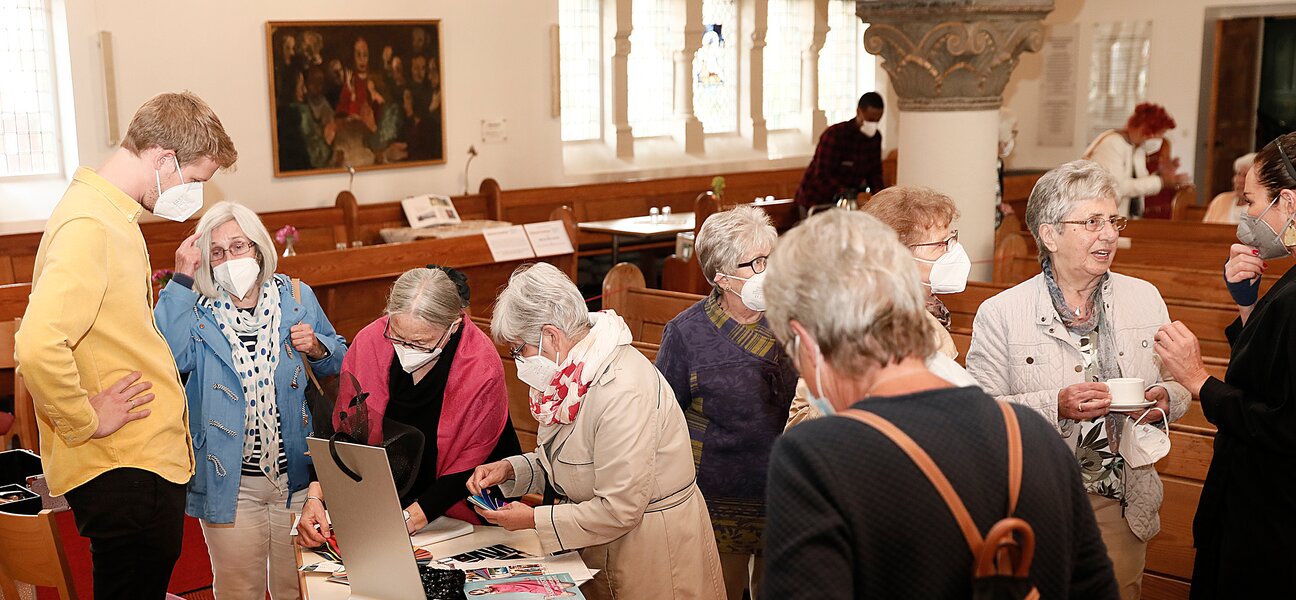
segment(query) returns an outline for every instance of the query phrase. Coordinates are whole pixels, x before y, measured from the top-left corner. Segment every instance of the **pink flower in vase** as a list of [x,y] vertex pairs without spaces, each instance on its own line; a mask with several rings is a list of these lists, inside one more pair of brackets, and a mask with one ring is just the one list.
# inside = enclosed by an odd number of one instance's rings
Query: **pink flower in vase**
[[280,244],[286,244],[294,242],[298,237],[298,230],[293,226],[287,225],[276,231],[276,241]]
[[174,276],[174,272],[170,269],[160,269],[154,271],[151,278],[154,284],[160,287],[165,287]]

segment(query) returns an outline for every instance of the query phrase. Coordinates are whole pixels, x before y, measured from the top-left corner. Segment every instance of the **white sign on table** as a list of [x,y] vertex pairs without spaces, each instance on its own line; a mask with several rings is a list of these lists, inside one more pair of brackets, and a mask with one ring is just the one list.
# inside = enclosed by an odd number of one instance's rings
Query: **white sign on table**
[[542,257],[574,253],[574,249],[565,225],[561,220],[555,220],[544,222],[527,224],[523,226],[530,241],[535,257]]
[[505,262],[536,257],[523,226],[515,225],[514,226],[488,229],[481,231],[495,262]]

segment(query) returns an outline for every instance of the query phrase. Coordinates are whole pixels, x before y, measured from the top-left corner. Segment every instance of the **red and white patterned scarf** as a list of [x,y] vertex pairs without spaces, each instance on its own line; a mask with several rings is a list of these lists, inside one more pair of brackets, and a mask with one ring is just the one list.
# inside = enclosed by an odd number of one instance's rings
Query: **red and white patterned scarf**
[[530,399],[530,411],[541,425],[569,424],[574,421],[594,380],[605,368],[612,355],[619,346],[629,345],[632,341],[632,335],[624,320],[612,310],[589,314],[593,325],[587,336],[573,347],[560,365],[549,385],[542,391],[531,390]]

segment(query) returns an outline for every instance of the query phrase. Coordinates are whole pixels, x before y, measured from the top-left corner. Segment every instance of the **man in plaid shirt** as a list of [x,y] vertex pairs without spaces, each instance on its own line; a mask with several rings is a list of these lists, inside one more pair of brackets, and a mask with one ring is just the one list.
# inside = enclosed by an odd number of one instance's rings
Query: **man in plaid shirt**
[[816,205],[831,204],[837,195],[844,192],[853,196],[866,188],[875,194],[885,187],[882,176],[882,136],[878,128],[878,121],[883,117],[884,105],[882,97],[877,92],[869,92],[860,97],[855,118],[831,126],[823,132],[812,161],[806,170],[796,194],[796,200],[804,213]]

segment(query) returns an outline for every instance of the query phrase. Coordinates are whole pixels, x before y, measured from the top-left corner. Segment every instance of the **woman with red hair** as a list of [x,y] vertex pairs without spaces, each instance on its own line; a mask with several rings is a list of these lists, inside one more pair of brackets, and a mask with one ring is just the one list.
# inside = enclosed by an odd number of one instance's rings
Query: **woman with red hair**
[[1143,197],[1189,183],[1191,179],[1185,174],[1176,174],[1178,161],[1160,161],[1158,172],[1150,174],[1146,165],[1148,155],[1156,154],[1161,148],[1165,133],[1177,125],[1162,105],[1141,102],[1129,118],[1125,128],[1104,131],[1090,145],[1082,157],[1102,164],[1117,179],[1118,209],[1121,216],[1141,217]]

